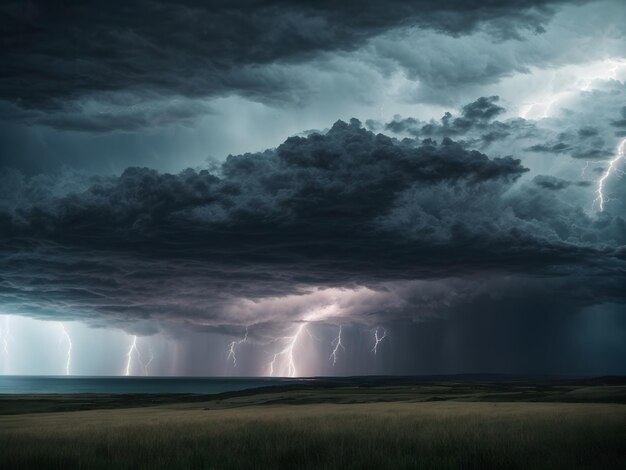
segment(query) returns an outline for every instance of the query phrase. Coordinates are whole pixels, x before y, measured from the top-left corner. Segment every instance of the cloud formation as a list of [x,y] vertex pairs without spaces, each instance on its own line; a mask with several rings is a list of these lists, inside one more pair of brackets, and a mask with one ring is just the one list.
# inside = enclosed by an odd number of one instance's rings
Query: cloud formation
[[[108,2],[104,9],[95,2],[59,6],[48,2],[7,2],[2,7],[3,26],[2,78],[0,82],[0,100],[5,102],[4,118],[63,129],[97,132],[135,129],[168,123],[173,114],[164,108],[164,118],[150,117],[150,109],[141,109],[146,103],[169,107],[169,100],[208,98],[235,94],[268,104],[293,103],[306,99],[309,74],[297,73],[290,66],[324,59],[324,54],[349,52],[361,47],[370,39],[399,28],[432,31],[454,37],[480,31],[500,40],[521,38],[521,32],[540,33],[562,0],[511,0],[494,2],[447,0],[439,2],[419,1],[316,2],[248,0],[236,2],[214,1],[208,4],[191,0],[182,2],[161,1]],[[116,108],[120,103],[141,105],[130,114]],[[108,119],[106,113],[121,113],[120,119]],[[93,110],[85,106],[84,100],[97,104]],[[75,115],[88,117],[83,126]]]
[[[528,155],[551,156],[561,156],[601,165],[615,155],[615,149],[621,135],[615,128],[619,128],[620,118],[624,112],[621,105],[621,98],[626,96],[625,84],[616,80],[597,84],[593,91],[572,92],[553,105],[553,116],[535,120],[518,117],[505,117],[508,111],[499,104],[500,96],[481,97],[461,107],[457,114],[446,112],[439,120],[421,121],[411,117],[405,118],[397,116],[391,122],[381,123],[373,120],[365,122],[371,130],[382,130],[401,136],[424,139],[439,139],[448,137],[456,139],[468,148],[477,148],[495,155],[504,155],[516,150],[525,162]],[[598,122],[598,116],[602,116],[602,121]]]
[[[8,174],[2,186],[0,289],[6,310],[48,318],[80,318],[92,323],[125,326],[144,320],[200,324],[209,329],[232,332],[252,323],[274,325],[306,318],[315,301],[347,288],[353,307],[342,306],[324,318],[346,315],[364,323],[371,314],[388,322],[398,321],[439,290],[450,297],[440,305],[445,306],[479,278],[497,280],[497,276],[550,277],[559,286],[562,275],[603,278],[602,286],[590,291],[580,290],[574,297],[582,304],[601,299],[623,300],[623,269],[626,256],[620,247],[626,243],[626,223],[617,215],[594,219],[558,194],[581,186],[557,178],[536,177],[531,184],[517,182],[528,170],[515,157],[492,158],[450,140],[399,140],[365,130],[359,121],[336,122],[327,133],[290,138],[277,148],[258,153],[231,156],[215,171],[189,169],[175,176],[144,168],[130,168],[118,177],[21,178],[18,174]],[[494,99],[486,99],[464,108],[464,113],[481,121],[493,116]],[[255,307],[246,315],[237,306],[243,301]],[[267,302],[294,297],[278,309]]]
[[[177,373],[215,373],[213,357],[226,373],[235,372],[223,353],[228,343],[248,335],[244,374],[266,372],[266,359],[304,322],[310,322],[309,373],[383,373],[504,370],[569,371],[563,365],[585,362],[574,358],[619,343],[613,352],[596,355],[597,364],[623,371],[624,321],[626,242],[626,185],[620,177],[625,161],[617,161],[603,184],[603,211],[598,212],[598,183],[626,132],[626,64],[624,53],[626,10],[621,0],[369,1],[355,2],[146,0],[123,2],[60,4],[39,1],[3,3],[0,9],[3,48],[0,54],[0,312],[124,329],[127,333],[179,335],[181,350]],[[327,357],[340,325],[349,348],[336,370]],[[390,336],[374,362],[371,342],[375,328],[386,328]]]

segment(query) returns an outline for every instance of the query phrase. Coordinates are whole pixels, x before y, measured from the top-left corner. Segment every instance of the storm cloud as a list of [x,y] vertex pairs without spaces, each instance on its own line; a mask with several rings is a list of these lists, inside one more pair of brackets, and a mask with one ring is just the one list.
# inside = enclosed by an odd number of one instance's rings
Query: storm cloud
[[[121,350],[135,333],[144,349],[161,343],[161,373],[266,373],[267,362],[304,323],[312,336],[300,346],[309,354],[301,373],[575,372],[623,370],[626,277],[626,188],[619,148],[626,134],[626,59],[624,55],[626,9],[620,0],[373,1],[357,2],[143,0],[136,2],[5,2],[0,8],[0,308],[18,324],[38,323],[43,331],[63,320],[89,338],[94,331],[115,330]],[[342,327],[348,349],[335,369],[328,348]],[[231,340],[245,338],[238,370],[222,354]],[[381,353],[372,358],[372,337],[376,331],[388,334]],[[109,361],[109,373],[119,373],[119,359]]]
[[[231,310],[245,298],[259,305],[257,322],[277,321],[275,309],[262,308],[264,299],[293,297],[297,312],[304,313],[308,295],[324,297],[324,289],[366,289],[383,299],[393,296],[399,308],[387,308],[386,322],[405,317],[416,291],[392,287],[389,283],[454,279],[495,278],[496,273],[559,278],[567,273],[614,277],[592,296],[621,301],[622,271],[625,257],[618,247],[626,242],[625,220],[615,216],[597,223],[580,209],[554,197],[554,190],[570,186],[561,180],[535,179],[533,185],[515,183],[527,170],[515,157],[491,158],[445,138],[438,142],[394,139],[365,130],[358,120],[336,122],[327,133],[291,138],[278,147],[260,153],[231,156],[215,171],[189,169],[175,176],[144,168],[130,168],[118,177],[27,179],[12,174],[3,185],[1,291],[7,309],[44,317],[68,316],[123,325],[148,318],[187,321],[215,328],[237,327],[243,320]],[[592,301],[581,292],[581,304]]]
[[[324,54],[355,50],[369,39],[394,29],[408,27],[456,36],[485,31],[499,40],[520,39],[520,31],[541,33],[557,7],[564,2],[555,0],[529,0],[489,2],[448,0],[441,2],[420,1],[408,2],[269,2],[261,0],[197,2],[171,2],[162,0],[133,2],[94,2],[58,5],[47,2],[7,2],[1,8],[3,52],[1,56],[0,98],[9,108],[3,112],[5,118],[64,129],[95,132],[135,129],[168,122],[168,118],[152,119],[148,117],[124,118],[129,113],[118,107],[151,104],[158,106],[170,99],[208,98],[233,94],[270,104],[297,103],[305,99],[309,87],[307,74],[292,71],[290,65],[313,61]],[[121,112],[120,120],[112,120],[97,113]],[[81,126],[77,116],[88,115],[87,122]],[[151,114],[139,106],[134,113]],[[89,99],[98,110],[90,109]],[[173,114],[166,109],[162,112],[167,116]]]

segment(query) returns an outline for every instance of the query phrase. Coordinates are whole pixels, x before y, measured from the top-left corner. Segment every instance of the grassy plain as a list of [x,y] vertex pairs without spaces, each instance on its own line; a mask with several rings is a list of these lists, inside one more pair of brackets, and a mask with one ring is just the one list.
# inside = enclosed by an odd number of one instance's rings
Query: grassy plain
[[[0,469],[175,469],[179,468],[220,469],[240,468],[273,469],[411,469],[415,468],[516,469],[626,468],[626,404],[622,403],[624,386],[594,387],[582,386],[566,391],[575,398],[530,391],[526,385],[515,392],[499,386],[485,390],[480,384],[424,384],[412,385],[288,389],[226,394],[214,397],[189,396],[152,398],[140,407],[141,397],[127,398],[113,407],[110,397],[55,397],[63,403],[62,410],[79,400],[82,407],[91,402],[93,408],[80,411],[35,412],[18,413],[20,396],[3,398],[6,414],[0,416]],[[101,401],[109,400],[103,408]]]

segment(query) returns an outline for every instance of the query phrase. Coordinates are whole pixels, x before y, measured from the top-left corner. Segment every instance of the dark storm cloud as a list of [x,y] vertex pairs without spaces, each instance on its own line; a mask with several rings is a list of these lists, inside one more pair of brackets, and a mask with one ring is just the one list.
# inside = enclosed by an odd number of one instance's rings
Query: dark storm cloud
[[[83,106],[75,105],[68,109],[52,113],[39,110],[27,109],[22,109],[12,104],[0,103],[0,115],[13,122],[23,122],[31,124],[39,124],[52,127],[58,130],[67,131],[98,133],[117,131],[134,131],[145,128],[163,127],[171,124],[188,125],[195,124],[195,118],[213,112],[207,105],[189,100],[176,100],[179,102],[161,103],[155,105],[150,103],[142,105],[138,103],[127,106],[117,106],[95,112],[87,110]],[[129,100],[134,99],[129,96]]]
[[593,145],[604,146],[604,141],[596,138],[596,142],[589,142],[590,135],[582,134],[579,131],[578,135],[561,133],[558,137],[558,141],[552,141],[545,143],[535,144],[525,149],[531,152],[558,155],[565,154],[573,158],[587,160],[603,160],[609,158],[614,155],[612,151],[604,148],[598,148]]
[[[84,2],[60,5],[48,2],[5,2],[0,10],[2,17],[2,53],[0,57],[0,99],[24,110],[36,110],[54,116],[46,119],[23,115],[24,122],[95,132],[118,129],[125,121],[102,117],[83,126],[55,113],[71,113],[80,100],[93,98],[106,104],[120,99],[116,94],[136,94],[135,98],[147,101],[167,97],[209,97],[234,93],[264,102],[283,102],[303,99],[303,89],[301,81],[275,65],[308,61],[321,52],[350,50],[362,45],[367,39],[391,29],[405,26],[432,29],[454,36],[469,33],[483,27],[500,37],[516,37],[521,29],[539,31],[552,14],[551,5],[565,2],[544,0],[513,0],[492,2],[451,0],[442,1],[340,2],[256,1],[171,2],[163,0],[130,2]],[[146,124],[127,117],[129,129]],[[16,119],[12,113],[5,119]]]
[[98,133],[116,131],[132,131],[144,128],[163,127],[171,124],[188,125],[195,124],[195,117],[211,113],[210,109],[201,103],[185,101],[179,104],[174,103],[160,104],[156,110],[149,107],[134,109],[117,109],[113,111],[93,113],[87,113],[80,110],[76,112],[55,113],[51,115],[42,112],[35,120],[38,124],[49,126],[59,130]]
[[[381,128],[392,133],[425,139],[448,137],[454,138],[468,148],[477,148],[492,152],[499,150],[499,154],[509,154],[511,144],[519,145],[523,154],[528,153],[571,157],[576,159],[594,161],[607,160],[614,155],[615,139],[611,132],[607,132],[608,126],[590,126],[588,122],[597,122],[597,116],[600,112],[610,116],[614,115],[616,106],[615,97],[623,94],[623,84],[617,82],[608,87],[607,91],[595,91],[584,98],[588,101],[574,111],[566,109],[566,117],[562,119],[555,118],[547,122],[541,120],[537,121],[520,118],[512,118],[501,121],[496,118],[505,113],[505,109],[497,104],[499,100],[498,96],[482,97],[460,108],[458,115],[447,111],[440,120],[420,121],[416,119],[396,116],[394,120],[383,125],[374,121],[367,121],[369,129]],[[615,126],[618,121],[608,122]]]
[[546,153],[559,154],[567,152],[571,150],[569,146],[563,142],[559,142],[552,144],[537,144],[532,146],[527,149],[534,152],[541,152]]
[[547,175],[538,175],[533,178],[533,183],[536,185],[545,189],[557,191],[567,188],[573,185],[583,187],[587,187],[591,185],[591,183],[584,181],[574,182],[551,176]]
[[506,111],[496,104],[499,100],[498,95],[490,97],[482,97],[462,107],[460,116],[455,118],[451,113],[446,112],[439,122],[432,120],[428,123],[423,123],[413,118],[397,119],[385,124],[385,129],[399,134],[406,133],[414,136],[429,137],[446,137],[461,136],[475,130],[487,130],[492,139],[498,132],[508,136],[508,125],[498,122],[490,122],[498,115]]
[[499,96],[493,96],[489,97],[482,97],[471,103],[466,105],[462,109],[462,116],[471,120],[488,121],[505,112],[505,109],[496,104],[499,100]]
[[599,132],[597,128],[592,127],[588,126],[590,127],[583,127],[578,130],[578,135],[582,138],[587,138],[596,136],[600,133]]
[[623,106],[621,110],[621,119],[616,120],[611,122],[611,125],[615,127],[622,128],[626,128],[626,106]]
[[[576,293],[585,299],[623,298],[624,258],[616,248],[626,242],[625,220],[608,214],[594,222],[578,207],[555,197],[560,191],[545,191],[545,184],[515,184],[526,169],[513,157],[491,159],[445,138],[438,142],[393,139],[367,131],[354,119],[349,124],[339,121],[327,133],[289,139],[275,150],[229,157],[216,172],[189,169],[175,176],[144,168],[129,168],[119,177],[20,178],[18,174],[5,173],[0,212],[0,295],[6,310],[40,316],[60,315],[122,324],[144,318],[200,322],[220,331],[232,331],[232,325],[251,324],[255,319],[232,306],[246,298],[263,307],[263,299],[294,295],[320,287],[356,289],[364,285],[376,290],[386,283],[518,273],[528,276],[590,276],[603,282],[588,294]],[[420,290],[390,296],[398,301],[375,304],[391,318],[412,311],[410,297]],[[267,321],[283,321],[289,309],[272,304],[261,309]],[[310,301],[302,297],[300,308],[314,304],[317,293]],[[356,310],[368,316],[366,302]]]
[[[440,138],[445,137],[460,138],[469,146],[485,147],[494,142],[504,140],[510,137],[524,139],[532,138],[538,134],[535,123],[521,118],[509,119],[503,122],[495,119],[498,115],[503,114],[506,110],[497,104],[499,100],[498,95],[488,97],[482,97],[462,107],[458,117],[447,111],[439,121],[433,120],[424,122],[411,118],[404,118],[399,117],[384,125],[384,129],[400,135],[408,135],[421,138]],[[373,129],[376,124],[372,121],[369,125]]]

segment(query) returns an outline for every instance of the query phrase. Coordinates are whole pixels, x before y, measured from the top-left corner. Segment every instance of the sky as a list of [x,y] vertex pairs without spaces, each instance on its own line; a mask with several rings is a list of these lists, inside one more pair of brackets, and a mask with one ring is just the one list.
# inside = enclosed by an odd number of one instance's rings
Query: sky
[[626,374],[626,56],[626,6],[622,0],[554,1],[549,0],[285,1],[114,1],[105,2],[7,1],[0,10],[0,373],[46,375],[287,376],[490,373],[573,375]]

